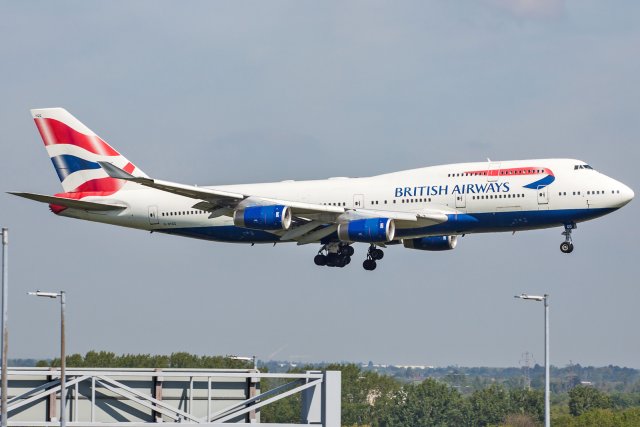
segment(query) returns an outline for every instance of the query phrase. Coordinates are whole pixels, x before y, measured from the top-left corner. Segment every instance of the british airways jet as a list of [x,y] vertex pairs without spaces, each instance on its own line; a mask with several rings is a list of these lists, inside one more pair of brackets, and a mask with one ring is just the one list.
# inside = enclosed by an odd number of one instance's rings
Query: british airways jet
[[382,249],[397,243],[411,249],[434,251],[455,249],[459,236],[474,233],[501,232],[563,227],[564,240],[559,247],[564,254],[573,252],[572,233],[577,223],[599,217],[621,208],[633,199],[634,193],[628,186],[595,170],[583,161],[571,159],[542,159],[451,164],[408,170],[369,177],[214,186],[192,186],[151,178],[63,108],[45,108],[30,111],[65,192],[53,196],[20,192],[12,194],[48,204],[55,215],[214,241],[241,243],[267,243],[294,242],[299,245],[315,243],[322,245],[313,262],[320,266],[343,267],[350,263],[356,242],[369,245],[363,268],[373,271],[384,254]]

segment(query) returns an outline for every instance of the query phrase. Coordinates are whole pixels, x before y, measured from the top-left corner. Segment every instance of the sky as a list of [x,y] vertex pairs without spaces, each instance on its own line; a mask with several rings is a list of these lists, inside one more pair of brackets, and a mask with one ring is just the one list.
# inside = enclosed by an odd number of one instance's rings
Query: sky
[[367,245],[357,245],[353,263],[344,269],[318,268],[312,262],[320,245],[238,245],[200,241],[56,217],[44,205],[7,195],[6,190],[53,194],[62,191],[28,109],[63,106],[152,177],[190,184],[208,185],[368,175],[452,162],[563,157],[577,158],[639,191],[640,117],[640,3],[630,0],[611,3],[592,0],[472,0],[466,1],[404,1],[82,2],[0,2],[0,123],[2,152],[0,174],[0,225],[9,228],[9,358],[44,358],[58,355],[59,306],[53,301],[26,296],[31,289],[67,291],[67,351],[166,354],[180,350],[202,355],[255,355],[259,358],[298,361],[344,361],[445,366],[517,366],[526,351],[543,364],[543,304],[513,299],[519,293],[550,294],[551,364],[616,365],[640,368],[638,225],[638,200],[610,215],[580,225],[573,235],[576,249],[570,256],[559,252],[562,229],[464,236],[453,251],[437,253],[390,247],[374,273],[361,269]]

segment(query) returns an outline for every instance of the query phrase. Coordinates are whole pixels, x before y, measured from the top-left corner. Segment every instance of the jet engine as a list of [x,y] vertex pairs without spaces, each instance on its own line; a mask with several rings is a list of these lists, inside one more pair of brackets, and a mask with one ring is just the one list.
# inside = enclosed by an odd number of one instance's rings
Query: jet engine
[[457,244],[457,238],[456,234],[451,236],[434,236],[412,239],[404,239],[403,242],[404,247],[406,248],[430,251],[437,251],[450,250],[455,248]]
[[341,241],[350,242],[379,243],[388,242],[394,239],[395,231],[395,224],[393,219],[385,218],[370,218],[366,219],[360,219],[351,221],[347,223],[339,224],[337,231],[338,237]]
[[280,205],[271,205],[269,206],[252,206],[239,209],[233,212],[233,221],[236,226],[253,229],[268,230],[288,230],[292,221],[291,209],[289,207]]

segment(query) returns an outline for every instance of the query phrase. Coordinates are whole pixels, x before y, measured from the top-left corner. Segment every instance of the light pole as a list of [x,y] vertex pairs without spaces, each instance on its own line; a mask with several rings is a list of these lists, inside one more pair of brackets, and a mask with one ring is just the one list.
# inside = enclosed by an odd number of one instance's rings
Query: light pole
[[8,228],[2,228],[2,245],[3,249],[2,272],[2,323],[1,327],[2,331],[2,335],[0,345],[2,347],[1,352],[1,402],[1,409],[0,414],[2,427],[6,427],[8,422],[7,398],[8,382],[7,356],[8,350],[8,261]]
[[61,380],[60,425],[62,427],[66,427],[66,390],[65,383],[66,385],[65,370],[66,366],[65,343],[65,291],[55,292],[44,292],[39,290],[34,292],[28,292],[28,295],[55,299],[59,297],[61,305],[61,334],[60,332],[61,340],[60,350],[61,364]]
[[545,294],[542,296],[528,295],[524,293],[513,297],[525,300],[540,301],[544,301],[544,312],[545,334],[545,379],[544,402],[544,413],[545,427],[550,427],[550,375],[549,352],[549,295]]

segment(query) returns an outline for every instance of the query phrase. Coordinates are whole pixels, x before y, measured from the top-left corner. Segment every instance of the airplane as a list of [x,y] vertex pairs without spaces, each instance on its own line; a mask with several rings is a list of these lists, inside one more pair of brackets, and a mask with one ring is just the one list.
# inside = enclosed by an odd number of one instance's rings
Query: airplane
[[363,265],[365,270],[374,270],[384,255],[383,248],[399,244],[411,249],[429,251],[453,250],[460,236],[477,233],[506,232],[563,227],[564,240],[559,247],[564,254],[574,250],[572,234],[578,223],[606,215],[624,206],[634,198],[634,191],[624,184],[595,170],[583,161],[571,159],[540,159],[449,164],[394,172],[370,177],[349,178],[343,177],[315,180],[209,186],[188,185],[151,178],[62,107],[30,110],[64,191],[53,196],[21,192],[9,193],[47,204],[55,215],[180,236],[223,242],[321,244],[320,249],[313,259],[317,266],[343,267],[349,264],[354,253],[353,243],[367,243],[368,249]]

